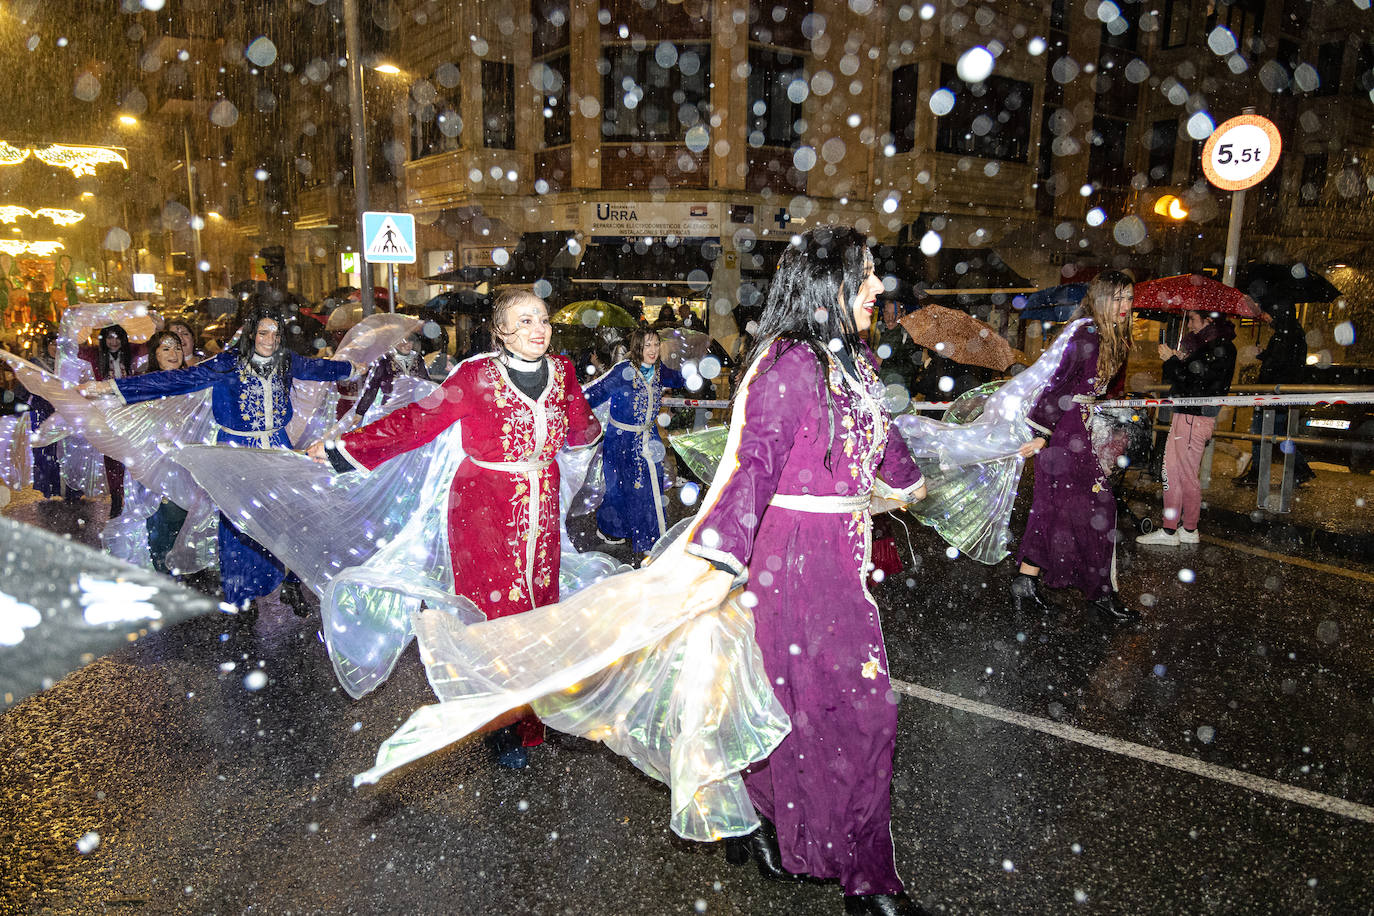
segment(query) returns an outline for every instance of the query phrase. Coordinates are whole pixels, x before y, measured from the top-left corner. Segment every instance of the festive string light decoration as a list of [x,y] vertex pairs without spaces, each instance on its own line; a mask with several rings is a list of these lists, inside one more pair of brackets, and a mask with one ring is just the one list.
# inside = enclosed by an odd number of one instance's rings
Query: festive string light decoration
[[15,223],[20,217],[39,218],[46,218],[52,221],[55,225],[62,226],[74,225],[84,219],[86,214],[70,209],[46,207],[33,211],[21,206],[11,205],[0,205],[0,223]]
[[31,150],[26,148],[23,149],[13,146],[6,141],[0,140],[0,165],[14,165],[22,162],[29,157]]
[[32,156],[48,165],[70,169],[75,177],[95,174],[97,166],[104,164],[120,164],[127,170],[129,166],[125,150],[121,148],[52,144],[41,147],[16,147],[0,139],[0,165],[17,165]]
[[42,257],[49,256],[66,247],[61,241],[31,241],[20,239],[0,239],[0,252],[14,256],[27,253]]
[[118,163],[127,170],[129,166],[127,158],[121,150],[115,148],[53,145],[33,150],[33,155],[46,164],[70,169],[75,177],[95,174],[97,165]]

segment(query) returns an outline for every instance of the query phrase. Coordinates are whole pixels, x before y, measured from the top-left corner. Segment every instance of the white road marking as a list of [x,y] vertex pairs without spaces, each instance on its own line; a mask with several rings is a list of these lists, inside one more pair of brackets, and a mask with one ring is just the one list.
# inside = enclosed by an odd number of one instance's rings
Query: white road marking
[[1333,814],[1374,824],[1374,808],[1303,788],[1154,748],[1106,736],[1044,718],[1006,709],[893,678],[890,683],[897,692],[911,697],[1039,732],[1104,751],[1171,768]]

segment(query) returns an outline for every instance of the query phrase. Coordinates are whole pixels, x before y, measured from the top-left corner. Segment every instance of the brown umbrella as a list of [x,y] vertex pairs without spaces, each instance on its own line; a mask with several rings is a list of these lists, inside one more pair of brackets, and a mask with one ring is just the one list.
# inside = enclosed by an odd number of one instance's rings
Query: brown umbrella
[[1014,363],[1028,363],[1027,357],[1013,347],[991,326],[962,311],[938,305],[928,305],[904,317],[899,322],[915,342],[957,363],[982,367],[1004,372]]

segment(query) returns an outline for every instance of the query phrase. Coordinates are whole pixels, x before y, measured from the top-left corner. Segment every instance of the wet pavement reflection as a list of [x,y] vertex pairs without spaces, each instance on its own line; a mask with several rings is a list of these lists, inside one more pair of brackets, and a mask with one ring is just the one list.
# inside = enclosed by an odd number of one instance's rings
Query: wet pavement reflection
[[[1046,619],[1017,619],[1005,597],[1012,570],[946,557],[942,541],[920,527],[896,535],[908,569],[876,585],[895,679],[903,695],[894,788],[894,828],[900,872],[929,908],[946,913],[1352,913],[1374,906],[1365,860],[1374,831],[1374,757],[1369,746],[1374,675],[1369,619],[1374,569],[1309,551],[1274,548],[1259,530],[1208,528],[1209,540],[1192,549],[1121,548],[1121,591],[1146,612],[1138,628],[1104,627],[1072,593],[1055,594],[1056,612]],[[777,885],[726,864],[718,848],[677,840],[667,831],[667,792],[598,745],[554,734],[523,772],[498,770],[481,744],[468,741],[359,791],[350,782],[410,711],[433,698],[413,650],[384,688],[356,702],[337,687],[313,619],[302,621],[272,601],[250,636],[236,631],[229,616],[209,614],[172,626],[77,671],[0,716],[0,912],[824,914],[842,910],[837,887]],[[1217,769],[1195,773],[1148,756],[1161,750]],[[1227,781],[1236,773],[1272,779],[1278,788],[1256,791]],[[1075,741],[1038,731],[1035,723],[1078,729]],[[979,712],[952,708],[942,696],[977,701]]]

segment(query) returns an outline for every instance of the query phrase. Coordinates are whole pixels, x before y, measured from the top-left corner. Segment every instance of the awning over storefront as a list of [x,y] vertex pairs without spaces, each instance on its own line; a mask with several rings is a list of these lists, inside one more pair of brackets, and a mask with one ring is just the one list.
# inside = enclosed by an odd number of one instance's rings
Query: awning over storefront
[[715,262],[720,253],[719,243],[714,239],[680,239],[671,244],[659,238],[648,244],[642,239],[622,239],[596,238],[587,248],[580,265],[572,277],[573,284],[605,287],[630,286],[649,288],[671,288],[673,296],[696,292],[704,295],[709,291]]
[[566,232],[524,233],[513,250],[500,246],[478,249],[465,258],[470,263],[422,279],[434,284],[487,282],[498,286],[531,284],[546,278],[552,283],[557,278],[566,276],[577,265],[577,256],[568,244],[574,233]]

